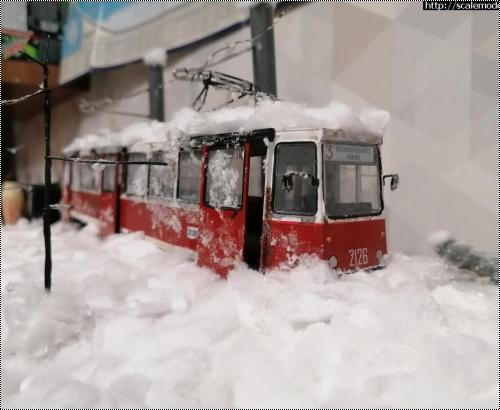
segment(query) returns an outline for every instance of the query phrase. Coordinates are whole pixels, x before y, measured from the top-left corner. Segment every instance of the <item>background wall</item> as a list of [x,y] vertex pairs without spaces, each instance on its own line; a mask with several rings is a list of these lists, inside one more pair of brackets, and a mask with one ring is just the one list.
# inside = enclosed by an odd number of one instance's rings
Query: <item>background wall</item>
[[[461,239],[487,252],[498,252],[498,16],[495,12],[423,12],[421,2],[317,2],[294,9],[276,25],[278,94],[280,98],[317,106],[325,105],[335,97],[358,109],[368,104],[388,110],[392,115],[383,150],[385,171],[400,173],[401,182],[399,191],[385,191],[391,250],[412,253],[430,253],[425,240],[429,233],[441,229],[452,231]],[[141,118],[98,113],[89,117],[78,112],[78,97],[66,101],[54,108],[54,152],[77,136],[103,128],[118,129]],[[117,69],[92,73],[91,91],[80,96],[93,99],[111,96],[115,98],[146,86],[146,69],[140,62]],[[19,180],[26,182],[43,181],[42,145],[30,144],[34,136],[41,133],[41,114],[13,123],[18,143],[30,146],[17,155]],[[231,41],[250,37],[246,28],[188,53],[170,55],[168,69],[177,66],[195,67],[201,64],[212,51]],[[177,109],[190,105],[200,90],[200,85],[178,82],[165,89],[167,121]],[[252,79],[251,53],[247,53],[215,68],[242,78]],[[109,107],[115,110],[148,114],[148,96],[143,95]],[[213,107],[229,99],[229,94],[211,92],[206,107]]]

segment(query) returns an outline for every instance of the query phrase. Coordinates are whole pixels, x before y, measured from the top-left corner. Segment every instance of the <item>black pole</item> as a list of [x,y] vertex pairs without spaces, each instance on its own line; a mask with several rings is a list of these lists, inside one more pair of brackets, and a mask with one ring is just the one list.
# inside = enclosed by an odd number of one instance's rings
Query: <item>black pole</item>
[[51,273],[52,269],[51,246],[51,229],[50,225],[51,213],[50,195],[51,177],[51,168],[52,162],[50,142],[51,122],[50,90],[49,87],[49,48],[50,36],[47,36],[47,46],[45,64],[26,53],[22,52],[27,58],[43,68],[43,88],[32,94],[21,98],[14,102],[10,101],[8,103],[15,103],[22,102],[42,92],[44,93],[44,129],[45,151],[45,185],[44,200],[43,223],[43,228],[45,247],[44,285],[47,292],[51,291]]
[[51,246],[51,232],[50,221],[51,217],[50,202],[51,171],[52,161],[50,157],[51,153],[50,135],[51,128],[50,91],[48,81],[49,74],[48,61],[50,36],[47,40],[47,50],[45,62],[43,65],[43,69],[44,77],[43,84],[45,92],[44,103],[44,129],[45,151],[45,184],[44,203],[43,224],[45,247],[45,265],[44,274],[45,290],[50,293],[51,287],[51,273],[52,269]]
[[253,46],[253,60],[254,82],[256,88],[260,91],[277,97],[275,50],[274,31],[272,27],[274,19],[274,10],[273,6],[267,3],[261,3],[251,8],[250,13],[250,18],[251,34],[252,38],[257,37],[254,41]]
[[147,68],[148,72],[149,94],[150,114],[150,118],[158,121],[163,122],[164,120],[164,104],[163,81],[163,67],[160,65],[148,65]]

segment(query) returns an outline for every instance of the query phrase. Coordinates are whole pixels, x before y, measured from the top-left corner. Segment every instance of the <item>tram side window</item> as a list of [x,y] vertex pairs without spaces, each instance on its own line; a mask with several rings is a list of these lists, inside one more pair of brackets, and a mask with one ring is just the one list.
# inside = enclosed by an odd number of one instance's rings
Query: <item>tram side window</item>
[[77,191],[81,189],[81,184],[82,174],[81,176],[82,170],[82,165],[76,162],[72,162],[72,179],[71,184],[72,190],[73,190]]
[[85,190],[92,191],[99,191],[100,183],[100,171],[93,168],[92,164],[85,163],[80,165],[81,169],[81,188]]
[[175,176],[173,164],[165,158],[165,154],[162,152],[155,152],[152,157],[151,160],[155,162],[166,162],[168,165],[151,165],[150,168],[149,189],[148,196],[156,198],[166,198],[171,199],[173,196],[175,181]]
[[[127,178],[126,191],[127,195],[136,196],[142,197],[146,195],[147,191],[148,179],[148,164],[143,164],[137,165],[127,165]],[[133,162],[146,162],[147,158],[145,153],[130,153],[128,156],[128,161]]]
[[71,174],[71,167],[70,169],[71,164],[67,162],[66,161],[63,165],[63,186],[65,187],[69,186],[71,181],[71,177],[70,172]]
[[238,146],[230,148],[208,151],[208,166],[206,180],[206,192],[205,197],[208,205],[217,208],[240,208],[242,204],[243,175],[244,155],[244,151],[242,147]]
[[197,150],[192,152],[185,151],[181,151],[179,155],[178,198],[179,200],[190,203],[199,203],[200,191],[200,185],[201,151]]
[[299,215],[314,215],[317,211],[318,194],[315,182],[317,179],[317,163],[316,144],[309,142],[307,143],[282,143],[277,145],[276,150],[273,206],[274,212]]
[[116,183],[115,181],[116,165],[106,165],[103,171],[103,191],[106,192],[114,192],[116,187],[115,188]]

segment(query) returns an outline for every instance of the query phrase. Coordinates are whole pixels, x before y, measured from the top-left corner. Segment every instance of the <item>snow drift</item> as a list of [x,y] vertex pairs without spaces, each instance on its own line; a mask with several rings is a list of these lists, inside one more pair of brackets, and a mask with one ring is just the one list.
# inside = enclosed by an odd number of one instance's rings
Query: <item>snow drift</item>
[[226,281],[196,265],[188,253],[177,251],[166,252],[143,240],[141,234],[115,235],[102,243],[90,227],[78,232],[63,223],[53,227],[54,289],[49,296],[43,290],[43,243],[41,223],[23,223],[2,229],[2,408],[49,408],[282,407],[341,407],[496,408],[498,397],[498,289],[488,281],[448,267],[436,259],[396,256],[386,270],[336,277],[323,262],[310,260],[290,272],[277,271],[264,275],[239,266]]
[[365,108],[358,113],[339,101],[333,101],[324,108],[311,108],[300,104],[287,102],[264,101],[256,106],[245,106],[233,108],[226,108],[215,111],[201,113],[189,108],[178,111],[169,123],[149,122],[136,123],[117,132],[102,130],[95,134],[86,135],[76,139],[64,149],[65,154],[77,151],[85,151],[95,148],[119,146],[129,146],[143,142],[159,142],[178,138],[186,134],[211,134],[240,131],[250,131],[262,128],[288,129],[321,128],[342,129],[357,131],[366,131],[377,134],[382,134],[387,125],[390,117],[388,112],[372,108]]

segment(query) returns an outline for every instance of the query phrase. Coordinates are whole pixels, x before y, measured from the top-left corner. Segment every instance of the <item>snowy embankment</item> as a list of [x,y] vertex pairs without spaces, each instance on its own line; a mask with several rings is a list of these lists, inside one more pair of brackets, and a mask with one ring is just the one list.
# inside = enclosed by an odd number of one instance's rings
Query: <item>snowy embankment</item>
[[2,408],[97,407],[312,407],[466,407],[497,408],[498,400],[498,288],[489,282],[449,268],[437,260],[396,255],[388,269],[369,274],[359,273],[338,278],[322,263],[314,260],[289,272],[273,272],[264,276],[240,266],[226,282],[196,265],[185,252],[163,252],[141,238],[140,234],[118,235],[101,242],[89,228],[79,232],[64,224],[55,225],[53,236],[54,286],[50,296],[43,291],[43,241],[41,224],[22,222],[16,226],[2,228]]

